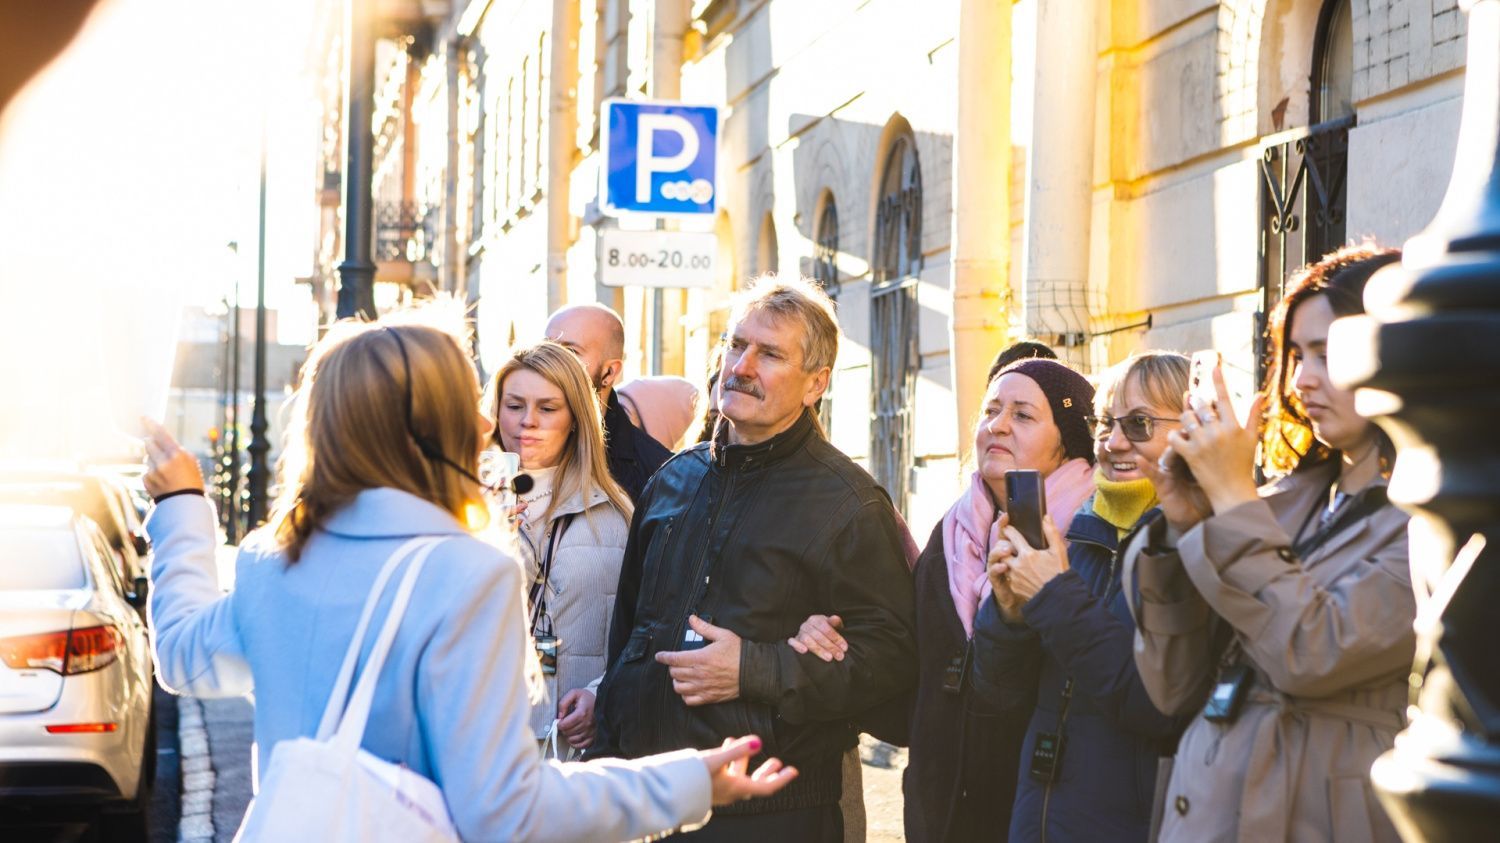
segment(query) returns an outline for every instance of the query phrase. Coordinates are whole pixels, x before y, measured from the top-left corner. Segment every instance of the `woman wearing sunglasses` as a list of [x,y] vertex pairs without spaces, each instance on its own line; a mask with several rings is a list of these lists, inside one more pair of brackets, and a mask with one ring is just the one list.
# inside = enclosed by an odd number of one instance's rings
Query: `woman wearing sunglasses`
[[[1365,283],[1378,268],[1398,260],[1396,251],[1363,246],[1342,249],[1296,274],[1269,325],[1273,367],[1267,382],[1269,407],[1262,425],[1241,426],[1229,407],[1221,373],[1214,373],[1219,397],[1185,413],[1171,434],[1168,468],[1159,486],[1164,516],[1135,538],[1125,556],[1137,624],[1135,660],[1151,698],[1162,710],[1195,716],[1181,740],[1165,795],[1162,841],[1257,840],[1397,840],[1396,831],[1372,798],[1368,770],[1402,727],[1414,644],[1415,605],[1407,548],[1407,518],[1384,494],[1394,449],[1382,431],[1356,411],[1354,395],[1328,379],[1329,326],[1335,318],[1362,312]],[[1258,444],[1265,471],[1280,478],[1257,490],[1252,471]],[[1256,401],[1249,418],[1255,420],[1265,396]]]
[[1183,721],[1158,712],[1148,697],[1132,658],[1133,625],[1121,586],[1118,550],[1122,537],[1156,512],[1156,492],[1142,467],[1153,465],[1167,446],[1168,433],[1177,426],[1188,381],[1189,359],[1172,352],[1149,352],[1127,359],[1104,374],[1097,400],[1098,414],[1089,419],[1095,451],[1094,493],[1073,518],[1063,537],[1046,518],[1047,549],[1032,549],[1013,527],[991,550],[989,574],[995,600],[986,601],[975,620],[973,680],[976,695],[994,707],[1030,709],[1030,719],[1020,756],[1019,782],[1010,822],[1010,840],[1147,840],[1159,758],[1171,754]]

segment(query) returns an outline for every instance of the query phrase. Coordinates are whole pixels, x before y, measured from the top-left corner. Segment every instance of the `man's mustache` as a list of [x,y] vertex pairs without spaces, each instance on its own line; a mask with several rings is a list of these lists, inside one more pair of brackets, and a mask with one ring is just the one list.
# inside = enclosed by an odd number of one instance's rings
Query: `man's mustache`
[[724,379],[721,387],[723,390],[739,392],[757,399],[764,399],[764,393],[760,386],[754,381],[743,377],[732,375]]

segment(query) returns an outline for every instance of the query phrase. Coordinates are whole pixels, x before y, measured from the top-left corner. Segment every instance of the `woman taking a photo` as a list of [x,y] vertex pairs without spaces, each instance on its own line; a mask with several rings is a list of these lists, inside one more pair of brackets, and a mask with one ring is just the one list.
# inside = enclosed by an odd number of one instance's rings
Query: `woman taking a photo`
[[1010,839],[1021,841],[1147,840],[1159,759],[1172,754],[1184,719],[1162,715],[1150,701],[1132,658],[1134,626],[1120,583],[1119,541],[1139,524],[1156,515],[1156,493],[1143,467],[1153,465],[1167,447],[1168,434],[1177,427],[1190,368],[1188,358],[1172,352],[1147,352],[1118,364],[1103,375],[1096,416],[1089,421],[1095,438],[1095,493],[1073,518],[1064,538],[1048,518],[1043,520],[1049,546],[1034,550],[1012,526],[990,551],[989,576],[995,600],[985,601],[975,620],[973,679],[976,696],[1000,710],[1031,705],[1030,721],[1020,753],[1019,780],[1010,822]]
[[[1162,711],[1196,715],[1181,739],[1166,795],[1161,840],[1397,840],[1396,833],[1371,793],[1368,770],[1401,728],[1414,645],[1414,602],[1407,551],[1407,515],[1386,500],[1386,486],[1393,450],[1383,432],[1356,412],[1353,393],[1331,384],[1327,374],[1329,324],[1339,316],[1361,313],[1364,285],[1377,268],[1398,260],[1398,252],[1365,246],[1345,248],[1302,270],[1292,279],[1270,322],[1273,362],[1266,393],[1252,405],[1250,426],[1239,425],[1219,371],[1213,373],[1218,396],[1183,413],[1156,485],[1164,516],[1132,540],[1126,555],[1126,580],[1137,622],[1136,663],[1151,698]],[[1257,440],[1266,472],[1281,478],[1257,491],[1253,474]],[[1255,423],[1262,403],[1268,404],[1259,436]]]
[[554,727],[567,746],[580,751],[593,743],[595,689],[605,670],[606,642],[632,508],[629,498],[609,474],[600,412],[583,366],[573,353],[557,343],[545,342],[516,351],[492,379],[497,442],[503,450],[520,454],[520,468],[535,481],[532,489],[518,498],[519,545],[527,571],[530,631],[540,657],[549,699],[533,709],[532,726],[538,739],[545,739]]
[[[1055,360],[1025,359],[1006,367],[989,384],[973,436],[976,467],[967,489],[935,528],[914,569],[919,681],[913,694],[881,708],[862,726],[883,739],[909,747],[909,762],[904,778],[906,838],[910,841],[1005,840],[1015,785],[1020,745],[1030,711],[1029,703],[1002,710],[976,698],[966,677],[976,612],[990,599],[985,560],[1002,535],[1006,471],[1029,468],[1042,474],[1048,511],[1064,525],[1092,491],[1093,442],[1086,422],[1095,391],[1082,376]],[[841,657],[845,645],[836,631],[839,618],[810,617],[790,645],[826,659]]]
[[[776,791],[789,775],[738,775],[760,741],[749,739],[713,752],[684,752],[611,765],[543,763],[535,748],[525,667],[534,646],[526,633],[522,568],[495,547],[472,536],[466,515],[484,510],[475,471],[490,424],[479,412],[479,386],[469,357],[454,336],[428,326],[340,323],[314,348],[303,371],[280,472],[281,490],[269,524],[240,546],[234,591],[221,593],[215,570],[215,519],[195,459],[153,424],[145,483],[158,503],[148,526],[156,545],[152,617],[158,676],[171,690],[207,698],[256,693],[254,738],[260,772],[280,741],[315,735],[372,584],[395,551],[417,536],[440,538],[426,559],[374,690],[363,750],[436,782],[460,837],[471,840],[631,839],[704,820],[708,806]],[[370,620],[378,630],[392,600],[379,602]]]

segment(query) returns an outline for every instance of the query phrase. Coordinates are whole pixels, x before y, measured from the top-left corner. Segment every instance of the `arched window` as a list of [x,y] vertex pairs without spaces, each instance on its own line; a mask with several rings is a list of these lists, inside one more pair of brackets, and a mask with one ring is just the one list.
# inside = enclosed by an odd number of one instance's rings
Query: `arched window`
[[920,167],[913,139],[907,135],[895,139],[886,157],[876,221],[876,259],[873,266],[876,283],[914,277],[921,271],[922,259],[920,246],[922,188]]
[[1320,18],[1314,51],[1312,97],[1313,123],[1321,123],[1353,115],[1353,33],[1349,0],[1333,0],[1324,7]]
[[[1308,117],[1312,125],[1278,133],[1267,140],[1261,151],[1260,220],[1261,298],[1257,321],[1257,383],[1267,368],[1264,329],[1267,317],[1284,294],[1285,282],[1292,272],[1341,246],[1346,240],[1346,221],[1349,133],[1358,120],[1352,104],[1353,42],[1349,0],[1325,0],[1311,43],[1311,86]],[[1310,44],[1304,40],[1298,50],[1307,50]],[[1302,51],[1304,69],[1308,54]]]
[[913,408],[919,364],[917,278],[922,266],[921,242],[922,186],[920,166],[913,136],[908,130],[892,140],[883,162],[875,224],[871,318],[872,387],[874,410],[870,450],[872,472],[904,514],[907,507],[913,456]]
[[[813,278],[831,298],[837,298],[839,286],[838,253],[838,217],[836,203],[831,192],[825,191],[814,234]],[[819,404],[818,413],[825,431],[831,431],[833,396],[833,380],[830,376],[830,383]]]
[[831,193],[826,192],[814,234],[813,278],[832,297],[836,298],[839,281],[839,273],[837,260],[839,239],[837,206]]

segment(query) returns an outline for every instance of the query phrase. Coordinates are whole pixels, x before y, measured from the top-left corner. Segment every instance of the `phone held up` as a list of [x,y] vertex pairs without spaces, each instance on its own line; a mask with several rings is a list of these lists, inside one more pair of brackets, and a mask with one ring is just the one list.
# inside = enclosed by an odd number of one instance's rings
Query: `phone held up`
[[1015,469],[1005,473],[1006,501],[1005,509],[1010,525],[1016,528],[1032,548],[1042,549],[1048,546],[1042,524],[1046,511],[1046,505],[1042,479],[1039,471]]
[[1221,366],[1222,359],[1220,353],[1214,350],[1195,351],[1191,357],[1190,378],[1190,386],[1188,396],[1189,408],[1195,410],[1205,407],[1213,406],[1218,400],[1218,393],[1214,378],[1214,371]]
[[[1195,351],[1191,356],[1189,388],[1186,397],[1187,408],[1191,410],[1215,406],[1218,399],[1218,393],[1214,378],[1214,371],[1220,368],[1222,360],[1220,353],[1214,350]],[[1188,482],[1195,482],[1190,468],[1182,457],[1174,454],[1169,461],[1168,468],[1175,475]],[[1233,408],[1219,408],[1223,411],[1231,412]]]

